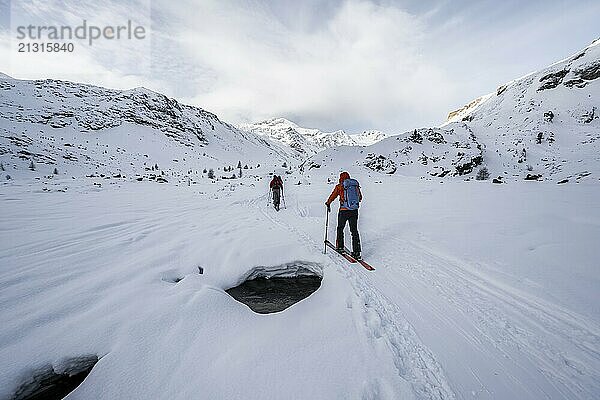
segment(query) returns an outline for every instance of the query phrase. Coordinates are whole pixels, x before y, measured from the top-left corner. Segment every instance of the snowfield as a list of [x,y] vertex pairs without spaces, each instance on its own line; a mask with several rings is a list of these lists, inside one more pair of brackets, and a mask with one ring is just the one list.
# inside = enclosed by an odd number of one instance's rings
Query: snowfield
[[[71,358],[95,354],[101,359],[69,399],[162,398],[318,399],[347,398],[395,399],[510,398],[591,399],[600,394],[600,329],[599,288],[600,188],[597,184],[561,185],[533,182],[494,185],[489,182],[430,182],[351,171],[362,183],[365,198],[359,220],[365,257],[377,270],[371,273],[333,253],[323,254],[324,200],[332,188],[324,174],[308,177],[312,184],[292,185],[296,177],[286,179],[286,208],[278,213],[266,205],[267,179],[186,186],[164,185],[148,182],[128,182],[100,189],[92,184],[65,180],[68,191],[42,191],[43,183],[4,183],[0,188],[2,223],[0,234],[0,295],[2,328],[0,334],[0,398],[8,398],[38,369],[51,363],[57,371]],[[258,268],[277,272],[288,263],[304,263],[323,276],[322,286],[311,296],[280,313],[259,315],[224,293]]]

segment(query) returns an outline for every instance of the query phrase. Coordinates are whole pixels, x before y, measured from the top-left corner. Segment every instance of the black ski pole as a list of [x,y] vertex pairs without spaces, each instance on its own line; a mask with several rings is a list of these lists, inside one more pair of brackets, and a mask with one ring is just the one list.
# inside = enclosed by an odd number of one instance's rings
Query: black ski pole
[[286,205],[284,193],[282,188],[282,197],[284,208],[285,209],[286,209]]
[[326,222],[325,231],[324,250],[324,254],[326,254],[327,245],[328,235],[328,228],[329,214],[329,210],[330,209],[326,208]]
[[270,204],[271,198],[271,189],[269,189],[268,200],[267,206],[271,205]]

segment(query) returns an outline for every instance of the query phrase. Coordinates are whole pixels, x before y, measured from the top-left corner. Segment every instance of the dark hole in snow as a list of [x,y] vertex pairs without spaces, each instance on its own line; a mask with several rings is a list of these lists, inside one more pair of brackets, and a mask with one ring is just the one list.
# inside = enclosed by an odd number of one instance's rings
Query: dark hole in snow
[[318,264],[297,262],[275,267],[261,267],[255,268],[241,284],[225,291],[238,301],[248,306],[255,312],[261,314],[276,313],[284,310],[296,303],[308,297],[320,287],[322,279],[322,269]]
[[34,371],[31,377],[27,379],[19,386],[12,399],[15,400],[58,400],[62,399],[80,385],[90,372],[99,359],[96,355],[88,355],[64,360],[60,364],[55,366],[49,365]]
[[183,280],[186,276],[182,272],[177,269],[170,269],[162,272],[161,277],[162,281],[167,283],[176,284]]
[[183,280],[185,278],[181,277],[166,277],[166,276],[162,278],[162,281],[169,283],[173,283],[175,284]]

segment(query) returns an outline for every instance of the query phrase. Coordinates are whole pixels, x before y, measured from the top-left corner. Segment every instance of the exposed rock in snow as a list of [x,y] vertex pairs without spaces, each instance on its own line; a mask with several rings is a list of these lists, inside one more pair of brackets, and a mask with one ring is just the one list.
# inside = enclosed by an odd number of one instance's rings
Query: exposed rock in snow
[[[458,121],[463,120],[464,117],[477,108],[477,106],[487,99],[487,96],[481,96],[472,101],[468,104],[456,110],[452,111],[448,114],[447,121]],[[498,95],[499,95],[505,91],[508,86],[504,85],[499,87],[497,91]]]
[[373,153],[369,153],[366,158],[364,165],[368,168],[374,171],[379,172],[383,172],[389,174],[393,174],[397,169],[395,162],[389,159],[382,155],[377,155]]

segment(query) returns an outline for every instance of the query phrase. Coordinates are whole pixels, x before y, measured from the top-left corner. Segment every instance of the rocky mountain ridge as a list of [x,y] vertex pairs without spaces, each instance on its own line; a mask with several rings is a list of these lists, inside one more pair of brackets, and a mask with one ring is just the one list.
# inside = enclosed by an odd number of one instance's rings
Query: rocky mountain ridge
[[5,76],[0,79],[0,161],[4,170],[3,180],[29,175],[26,171],[36,169],[50,175],[57,170],[58,175],[120,177],[147,179],[161,175],[165,181],[195,180],[207,177],[208,170],[213,169],[216,177],[222,176],[231,177],[240,160],[248,169],[261,165],[278,166],[288,159],[286,152],[274,142],[238,129],[222,121],[214,114],[200,108],[182,104],[176,100],[144,88],[117,90],[59,80],[18,80]]
[[494,92],[477,98],[461,108],[450,113],[446,122],[439,127],[418,129],[385,139],[374,145],[359,150],[347,148],[326,150],[314,156],[303,165],[305,171],[319,167],[339,169],[350,166],[370,169],[381,173],[414,176],[429,179],[444,177],[460,177],[464,179],[494,179],[498,182],[516,179],[557,181],[561,183],[599,180],[600,173],[600,40],[596,40],[589,46],[574,55],[540,70],[502,85]]
[[375,130],[370,130],[355,134],[348,134],[343,130],[339,130],[331,132],[325,132],[315,128],[304,128],[284,118],[272,118],[260,122],[249,124],[241,124],[239,128],[257,135],[271,139],[279,142],[293,150],[293,155],[301,159],[316,154],[325,149],[337,146],[367,146],[375,143],[387,137],[385,133]]

